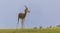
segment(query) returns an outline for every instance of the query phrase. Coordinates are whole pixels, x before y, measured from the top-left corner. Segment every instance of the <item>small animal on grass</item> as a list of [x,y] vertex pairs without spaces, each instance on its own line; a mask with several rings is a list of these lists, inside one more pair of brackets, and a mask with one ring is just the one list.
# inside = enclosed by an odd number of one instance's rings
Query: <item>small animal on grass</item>
[[17,25],[19,23],[19,19],[21,19],[21,22],[22,26],[20,27],[24,28],[24,21],[27,14],[28,13],[30,13],[30,11],[26,5],[25,8],[24,12],[26,13],[19,13],[18,16],[18,20]]

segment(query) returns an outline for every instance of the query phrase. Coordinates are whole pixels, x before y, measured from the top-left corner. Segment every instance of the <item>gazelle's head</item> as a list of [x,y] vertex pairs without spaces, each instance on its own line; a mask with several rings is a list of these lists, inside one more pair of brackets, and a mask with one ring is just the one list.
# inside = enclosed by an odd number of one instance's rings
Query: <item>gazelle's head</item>
[[30,11],[27,6],[24,7],[26,8],[25,11],[26,13],[30,13]]

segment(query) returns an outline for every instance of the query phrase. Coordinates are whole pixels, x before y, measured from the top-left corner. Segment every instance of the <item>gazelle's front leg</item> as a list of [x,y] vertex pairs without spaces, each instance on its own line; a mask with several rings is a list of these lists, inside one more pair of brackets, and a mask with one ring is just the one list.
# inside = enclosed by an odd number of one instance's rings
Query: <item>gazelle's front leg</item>
[[24,27],[24,23],[25,19],[22,19],[21,26],[23,29]]

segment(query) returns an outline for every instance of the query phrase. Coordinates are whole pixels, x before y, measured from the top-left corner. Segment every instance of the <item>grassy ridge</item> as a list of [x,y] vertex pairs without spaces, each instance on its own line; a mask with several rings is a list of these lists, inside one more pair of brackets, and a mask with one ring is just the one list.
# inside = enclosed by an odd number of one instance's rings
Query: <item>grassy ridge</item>
[[40,29],[22,29],[24,30],[20,29],[0,29],[0,33],[60,33],[60,28],[44,28]]

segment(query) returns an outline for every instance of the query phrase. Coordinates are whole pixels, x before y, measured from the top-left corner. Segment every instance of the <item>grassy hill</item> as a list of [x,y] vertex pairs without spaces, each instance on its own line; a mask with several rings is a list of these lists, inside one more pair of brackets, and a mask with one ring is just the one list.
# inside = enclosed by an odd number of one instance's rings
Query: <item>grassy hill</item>
[[41,29],[0,29],[0,33],[60,33],[60,28],[43,28]]

